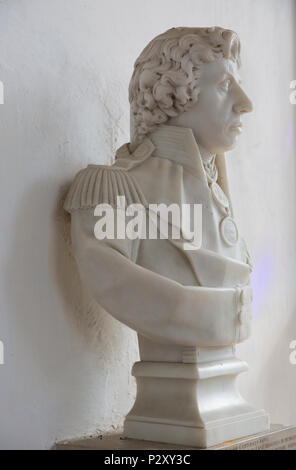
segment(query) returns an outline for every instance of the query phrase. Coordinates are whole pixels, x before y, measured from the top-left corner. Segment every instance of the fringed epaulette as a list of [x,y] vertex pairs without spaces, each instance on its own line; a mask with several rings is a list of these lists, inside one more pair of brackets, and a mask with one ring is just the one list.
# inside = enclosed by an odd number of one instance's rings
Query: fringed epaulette
[[92,208],[102,203],[107,203],[115,207],[117,206],[117,196],[125,196],[127,205],[138,203],[147,206],[147,201],[135,179],[130,173],[125,170],[110,166],[90,165],[82,170],[76,175],[68,193],[64,205],[64,209],[70,213],[76,210]]

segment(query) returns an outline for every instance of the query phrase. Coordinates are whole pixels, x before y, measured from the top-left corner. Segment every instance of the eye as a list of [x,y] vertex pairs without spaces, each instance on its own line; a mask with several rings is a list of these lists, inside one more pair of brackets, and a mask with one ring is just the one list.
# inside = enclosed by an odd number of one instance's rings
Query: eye
[[231,86],[231,80],[228,78],[224,80],[220,83],[219,87],[221,87],[219,88],[226,92],[229,91],[229,90]]

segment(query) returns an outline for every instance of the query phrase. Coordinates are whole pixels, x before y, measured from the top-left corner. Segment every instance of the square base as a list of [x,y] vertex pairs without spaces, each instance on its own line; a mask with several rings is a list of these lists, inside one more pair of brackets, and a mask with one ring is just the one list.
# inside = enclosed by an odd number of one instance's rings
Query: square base
[[[94,437],[57,443],[52,450],[111,450],[116,451],[139,450],[194,450],[198,451],[198,449],[186,446],[182,446],[170,444],[164,444],[153,442],[129,439],[123,438],[121,433],[102,435]],[[296,450],[296,426],[271,425],[271,429],[269,432],[261,433],[243,438],[234,440],[230,442],[225,442],[219,445],[210,448],[207,450]]]
[[159,422],[138,421],[126,418],[124,429],[124,437],[131,439],[138,439],[163,443],[187,446],[192,446],[198,448],[208,448],[216,445],[222,442],[229,441],[243,437],[269,431],[270,427],[269,421],[269,417],[264,410],[259,410],[230,419],[222,419],[211,424],[205,427],[187,426],[177,425]]

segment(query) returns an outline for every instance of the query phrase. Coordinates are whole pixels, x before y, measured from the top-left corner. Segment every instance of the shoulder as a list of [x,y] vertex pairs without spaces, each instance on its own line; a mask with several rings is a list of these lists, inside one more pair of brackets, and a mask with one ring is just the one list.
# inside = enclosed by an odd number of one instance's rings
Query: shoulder
[[149,139],[145,139],[132,154],[129,152],[128,143],[119,148],[116,154],[116,160],[114,164],[110,166],[104,165],[90,165],[86,168],[78,172],[71,185],[64,204],[64,209],[70,213],[76,210],[92,208],[101,203],[107,203],[116,207],[117,203],[117,196],[125,196],[127,205],[138,203],[146,206],[147,202],[144,195],[131,170],[135,167],[142,164],[151,154],[154,150],[154,146]]
[[117,204],[117,196],[125,196],[127,205],[138,203],[146,206],[146,200],[135,178],[125,169],[116,166],[90,165],[78,172],[71,185],[65,200],[64,209],[70,213],[77,210],[84,209],[88,209],[96,206],[102,203],[107,203],[115,207]]

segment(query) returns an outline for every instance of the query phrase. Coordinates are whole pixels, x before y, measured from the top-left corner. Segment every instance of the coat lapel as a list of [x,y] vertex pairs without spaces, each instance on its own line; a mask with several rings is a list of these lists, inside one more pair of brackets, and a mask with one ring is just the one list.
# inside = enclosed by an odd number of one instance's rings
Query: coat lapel
[[[129,149],[127,144],[118,150],[116,166],[123,166],[127,171],[132,170],[145,195],[149,204],[162,203],[170,204],[177,203],[181,208],[184,203],[201,202],[208,207],[212,206],[211,194],[208,188],[207,178],[199,149],[191,129],[171,126],[161,126],[142,142],[133,154],[129,154]],[[244,263],[203,248],[188,250],[184,250],[184,243],[188,244],[191,240],[185,239],[181,227],[176,226],[182,238],[178,240],[169,237],[168,242],[181,251],[188,261],[199,285],[211,287],[218,286],[233,286],[234,281],[244,284],[247,280],[250,272],[249,266]],[[218,171],[218,183],[229,199],[231,214],[233,214],[229,189],[226,161],[224,153],[216,156],[216,163]],[[184,179],[187,172],[197,178],[198,192],[196,187],[197,200],[201,197],[200,201],[190,201],[185,191]],[[171,224],[167,217],[162,216],[162,220],[169,225]],[[150,180],[153,174],[157,175],[157,178]],[[171,226],[167,232],[172,233]],[[158,223],[160,218],[158,214]]]

